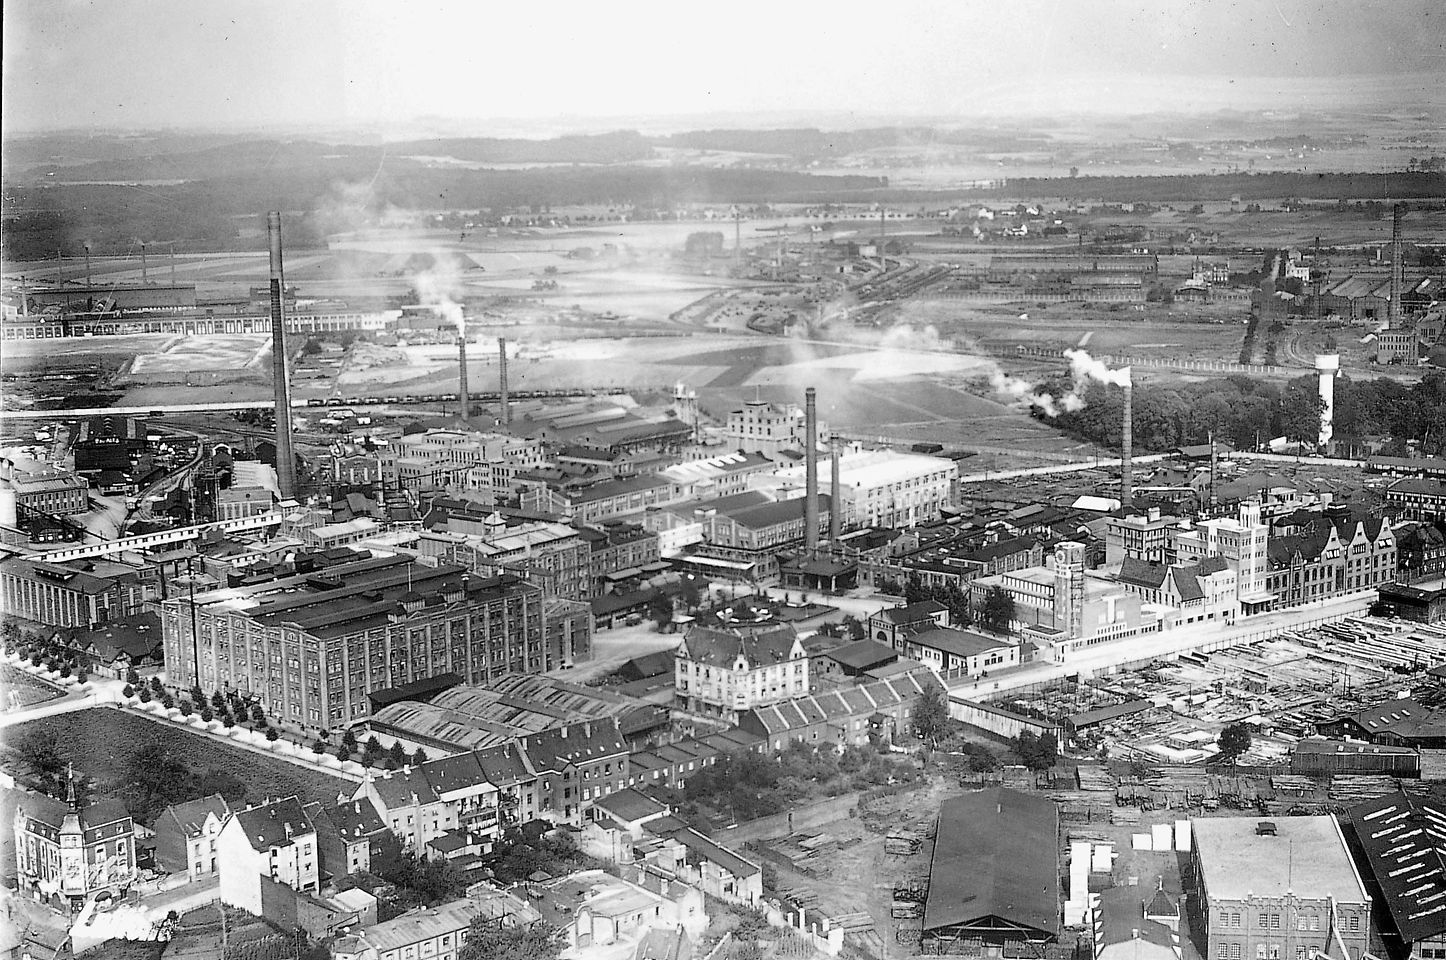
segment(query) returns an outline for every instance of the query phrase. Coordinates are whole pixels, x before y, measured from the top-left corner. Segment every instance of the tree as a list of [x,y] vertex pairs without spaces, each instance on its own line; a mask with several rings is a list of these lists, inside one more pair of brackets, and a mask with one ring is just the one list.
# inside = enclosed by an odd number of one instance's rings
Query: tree
[[61,775],[66,765],[65,760],[56,748],[53,739],[37,731],[31,731],[20,738],[13,746],[20,757],[35,773],[42,791],[51,794],[57,793]]
[[990,588],[983,603],[977,619],[978,625],[993,633],[1007,633],[1015,617],[1015,603],[1011,595],[999,585]]
[[384,752],[377,737],[373,734],[366,742],[363,749],[363,758],[366,763],[373,766]]
[[214,691],[210,700],[213,710],[217,712],[221,711],[226,705],[226,700],[221,691],[218,689]]
[[251,711],[252,719],[255,724],[263,727],[266,723],[266,715],[262,705],[259,701],[252,706]]
[[320,739],[316,739],[313,743],[311,748],[313,753],[319,756],[326,752],[326,744]]
[[127,684],[134,686],[140,683],[139,675],[133,666],[128,666],[125,677]]
[[394,741],[390,748],[387,751],[387,757],[391,762],[394,767],[402,767],[407,761],[407,756],[403,747],[398,741]]
[[358,744],[354,734],[350,728],[344,731],[341,741],[341,745],[345,747],[350,751],[354,751],[358,748]]
[[142,703],[149,703],[152,699],[152,694],[150,686],[141,686],[139,693],[139,698]]
[[182,717],[189,717],[193,712],[193,707],[191,701],[187,700],[182,700],[179,704],[179,709]]
[[659,630],[665,629],[671,624],[673,615],[673,602],[667,595],[659,595],[648,603],[648,617],[656,622]]
[[230,729],[234,727],[236,723],[234,715],[229,710],[223,712],[221,716],[221,722],[226,729]]
[[344,743],[336,748],[335,757],[343,763],[349,760],[351,756],[351,752]]
[[412,764],[420,766],[428,761],[428,757],[425,751],[419,747],[414,752],[411,757]]
[[555,933],[540,926],[499,926],[484,914],[473,919],[467,942],[458,954],[458,960],[556,960],[560,953],[560,947]]
[[914,709],[913,726],[916,735],[927,742],[931,747],[937,744],[939,738],[944,732],[949,719],[947,704],[941,690],[937,687],[931,686],[920,695]]
[[1012,748],[1023,764],[1032,770],[1039,771],[1045,770],[1054,765],[1058,755],[1057,738],[1051,731],[1038,735],[1025,728],[1013,742]]
[[161,703],[167,710],[172,709],[175,705],[175,698],[168,690],[161,693]]
[[1250,749],[1252,742],[1252,735],[1249,727],[1240,721],[1226,725],[1221,731],[1217,741],[1221,759],[1233,763],[1237,761],[1239,757]]
[[156,694],[160,694],[163,690],[163,685],[158,675],[153,675],[150,680],[150,685],[152,689]]
[[205,704],[201,709],[200,714],[203,723],[210,723],[214,718],[214,712],[209,704]]
[[265,735],[268,742],[276,742],[279,738],[279,732],[273,727],[267,727]]

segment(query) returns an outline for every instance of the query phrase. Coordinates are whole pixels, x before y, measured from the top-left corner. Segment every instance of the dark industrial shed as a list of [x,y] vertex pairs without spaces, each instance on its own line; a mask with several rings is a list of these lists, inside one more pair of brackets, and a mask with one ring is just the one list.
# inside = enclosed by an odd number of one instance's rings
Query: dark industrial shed
[[998,944],[1007,941],[1056,941],[1061,930],[1060,883],[1058,863],[1058,811],[1050,799],[1005,788],[995,788],[948,800],[941,805],[923,924],[923,941],[942,947],[955,940],[972,940]]

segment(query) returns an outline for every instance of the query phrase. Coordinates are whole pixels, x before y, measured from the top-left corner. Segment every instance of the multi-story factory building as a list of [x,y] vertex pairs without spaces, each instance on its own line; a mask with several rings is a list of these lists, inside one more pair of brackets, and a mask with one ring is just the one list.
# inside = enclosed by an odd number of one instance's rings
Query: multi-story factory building
[[178,688],[231,689],[259,699],[271,717],[309,729],[327,729],[368,713],[370,692],[450,672],[463,676],[470,683],[482,683],[509,672],[536,673],[546,669],[542,590],[514,576],[480,577],[456,565],[423,566],[401,556],[363,560],[329,567],[322,574],[298,575],[264,583],[172,598],[163,603],[163,636],[169,683]]
[[1325,955],[1348,960],[1362,960],[1370,941],[1371,900],[1335,819],[1328,815],[1264,821],[1249,817],[1209,817],[1193,819],[1194,873],[1205,919],[1208,960],[1288,960]]

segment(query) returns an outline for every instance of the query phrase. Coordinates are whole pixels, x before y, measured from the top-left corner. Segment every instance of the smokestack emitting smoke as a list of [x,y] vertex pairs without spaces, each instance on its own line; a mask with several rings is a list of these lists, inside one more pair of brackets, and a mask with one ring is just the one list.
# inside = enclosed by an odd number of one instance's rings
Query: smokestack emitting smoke
[[836,435],[831,438],[831,495],[829,537],[832,544],[837,545],[840,538],[841,526],[841,473],[839,441]]
[[277,433],[277,475],[282,499],[296,499],[295,465],[292,440],[291,410],[289,388],[289,359],[286,344],[285,317],[283,307],[284,278],[281,235],[281,216],[279,212],[268,212],[268,230],[270,257],[270,314],[272,331],[273,373],[275,404],[275,425]]
[[1000,395],[1010,400],[1022,401],[1051,417],[1058,417],[1061,413],[1078,411],[1086,405],[1082,394],[1089,381],[1093,380],[1109,385],[1125,386],[1129,381],[1128,367],[1113,371],[1107,364],[1092,357],[1084,350],[1065,350],[1062,355],[1070,361],[1073,384],[1066,394],[1057,398],[1042,391],[1026,380],[1010,376],[997,369],[990,374],[991,386]]
[[805,547],[810,550],[817,549],[819,528],[818,503],[816,393],[814,387],[807,387],[805,394],[805,462],[806,467],[805,522]]
[[506,426],[510,424],[510,405],[508,391],[507,360],[506,338],[498,338],[499,360],[499,389],[500,417],[502,425]]
[[458,328],[459,334],[457,340],[459,363],[459,390],[460,412],[463,419],[470,418],[470,405],[465,324],[459,323]]
[[1124,373],[1124,398],[1122,432],[1121,497],[1121,507],[1128,509],[1133,500],[1132,447],[1132,385],[1130,368],[1126,367],[1117,373]]

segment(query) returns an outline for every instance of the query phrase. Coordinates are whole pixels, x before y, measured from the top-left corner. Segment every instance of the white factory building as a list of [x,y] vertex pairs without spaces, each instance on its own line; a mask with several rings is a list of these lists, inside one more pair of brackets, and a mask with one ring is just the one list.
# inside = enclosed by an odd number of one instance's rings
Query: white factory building
[[[803,408],[795,404],[781,404],[756,400],[744,403],[742,408],[731,411],[728,417],[725,435],[728,445],[744,452],[760,454],[772,460],[779,460],[785,451],[800,453],[805,449],[806,419]],[[819,423],[816,434],[822,438],[828,436],[825,424]]]
[[[954,501],[957,482],[957,464],[949,459],[884,449],[845,453],[839,456],[840,497],[844,526],[863,525],[886,527],[907,527],[938,518],[943,507]],[[780,499],[804,496],[806,467],[799,465],[750,476],[750,487],[774,491]],[[820,457],[820,490],[830,489],[831,465],[826,457]]]

